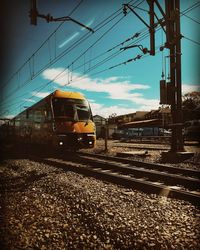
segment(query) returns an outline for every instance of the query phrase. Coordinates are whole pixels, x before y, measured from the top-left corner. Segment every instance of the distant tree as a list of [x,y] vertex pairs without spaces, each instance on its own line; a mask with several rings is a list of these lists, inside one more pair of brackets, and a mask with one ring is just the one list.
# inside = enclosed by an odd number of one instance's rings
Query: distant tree
[[200,119],[200,92],[196,91],[193,92],[191,92],[184,95],[182,101],[183,99],[182,104],[184,120]]
[[115,113],[111,113],[113,114],[109,115],[109,118],[113,118],[117,116],[117,114]]
[[109,115],[108,119],[108,123],[110,123],[111,124],[115,122],[115,117],[118,115],[115,113],[111,113],[113,114]]

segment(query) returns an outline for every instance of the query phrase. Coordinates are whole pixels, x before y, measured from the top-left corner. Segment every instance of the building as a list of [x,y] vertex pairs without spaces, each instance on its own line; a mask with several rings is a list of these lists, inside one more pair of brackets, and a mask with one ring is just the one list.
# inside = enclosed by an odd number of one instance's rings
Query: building
[[127,114],[113,117],[109,120],[109,124],[113,124],[117,125],[117,129],[115,129],[114,133],[117,137],[120,133],[120,137],[122,134],[126,137],[143,136],[156,135],[160,135],[161,131],[161,129],[167,128],[170,126],[168,125],[172,123],[171,111],[169,107],[164,107],[166,108],[160,108],[157,110],[152,110],[148,112],[146,111],[138,111],[134,113]]
[[147,111],[136,111],[135,113],[131,113],[123,115],[116,116],[109,118],[109,124],[118,124],[118,125],[129,122],[141,120],[145,119],[145,115],[149,112]]
[[158,110],[144,111],[136,111],[135,113],[131,113],[117,116],[117,115],[110,117],[106,119],[98,115],[93,116],[96,127],[96,132],[97,138],[104,138],[105,134],[105,128],[107,125],[108,138],[116,138],[125,136],[130,137],[138,136],[159,135],[160,133],[160,128],[168,128],[168,125],[172,123],[171,111],[169,107],[164,108],[159,108]]

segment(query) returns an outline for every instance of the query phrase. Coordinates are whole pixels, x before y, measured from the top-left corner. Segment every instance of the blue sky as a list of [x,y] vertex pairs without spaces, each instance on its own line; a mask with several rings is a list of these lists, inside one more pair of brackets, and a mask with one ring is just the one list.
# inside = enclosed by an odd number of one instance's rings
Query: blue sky
[[[54,17],[60,17],[70,15],[74,19],[93,29],[93,33],[71,21],[63,22],[54,22],[48,23],[43,19],[38,18],[38,26],[30,25],[29,12],[29,0],[18,0],[14,1],[8,0],[4,8],[4,24],[3,29],[4,39],[2,43],[3,59],[3,72],[1,76],[0,117],[11,117],[32,105],[56,89],[68,91],[77,91],[83,93],[90,102],[94,115],[98,114],[107,117],[114,113],[118,115],[138,111],[155,109],[159,107],[159,83],[162,71],[168,76],[168,49],[160,52],[159,48],[165,43],[165,33],[158,27],[156,33],[156,44],[157,52],[155,56],[144,55],[138,47],[125,50],[119,50],[125,46],[138,45],[149,48],[149,37],[147,27],[129,10],[127,16],[123,15],[122,4],[129,2],[122,0],[93,1],[89,0],[52,0],[44,1],[38,0],[38,11],[42,14],[50,14]],[[182,39],[182,86],[183,94],[190,91],[199,90],[199,74],[198,70],[199,60],[199,49],[200,41],[199,32],[200,22],[199,15],[200,1],[193,1],[181,0],[181,33],[184,37]],[[146,1],[132,0],[131,5],[139,7],[134,10],[148,22],[148,6]],[[126,64],[122,63],[139,55],[143,56]],[[160,12],[156,9],[157,15],[161,17]],[[164,1],[158,1],[163,5]]]

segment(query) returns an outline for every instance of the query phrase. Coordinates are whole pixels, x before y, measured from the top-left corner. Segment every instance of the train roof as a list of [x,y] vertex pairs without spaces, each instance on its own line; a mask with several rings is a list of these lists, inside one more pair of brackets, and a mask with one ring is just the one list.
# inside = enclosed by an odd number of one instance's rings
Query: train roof
[[72,92],[57,90],[56,90],[51,94],[49,95],[57,98],[65,98],[80,99],[85,99],[84,95],[78,92]]
[[27,111],[25,110],[29,110],[35,107],[36,106],[40,105],[42,103],[46,100],[46,101],[50,99],[52,97],[58,98],[62,98],[79,99],[83,99],[81,100],[85,99],[84,95],[79,92],[71,92],[67,91],[55,90],[55,91],[51,93],[47,96],[43,98],[36,103],[29,107],[24,110],[16,115],[13,119],[19,115],[25,112]]

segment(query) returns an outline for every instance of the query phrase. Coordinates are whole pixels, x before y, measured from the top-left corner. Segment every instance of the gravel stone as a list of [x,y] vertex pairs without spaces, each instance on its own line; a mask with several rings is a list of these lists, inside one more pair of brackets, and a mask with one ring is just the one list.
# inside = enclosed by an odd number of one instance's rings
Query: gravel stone
[[29,160],[25,158],[19,159],[13,159],[5,160],[0,163],[0,249],[76,249],[173,249],[200,249],[199,231],[200,213],[199,207],[193,205],[188,202],[178,200],[159,196],[154,194],[146,194],[130,188],[126,188],[69,171]]

